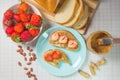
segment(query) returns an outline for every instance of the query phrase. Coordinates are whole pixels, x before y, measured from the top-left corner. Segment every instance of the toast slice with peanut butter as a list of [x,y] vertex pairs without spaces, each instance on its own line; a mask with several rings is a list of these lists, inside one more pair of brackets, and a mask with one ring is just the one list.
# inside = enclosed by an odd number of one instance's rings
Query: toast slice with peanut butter
[[49,49],[51,50],[47,50],[44,54],[44,57],[43,57],[46,62],[54,66],[54,67],[58,67],[59,65],[59,63],[64,62],[68,64],[70,64],[70,61],[66,54],[61,50],[57,49],[52,50],[54,49]]
[[78,42],[74,35],[70,32],[66,30],[59,30],[55,31],[51,34],[49,38],[49,42],[51,45],[63,48],[70,50],[77,50],[79,46]]

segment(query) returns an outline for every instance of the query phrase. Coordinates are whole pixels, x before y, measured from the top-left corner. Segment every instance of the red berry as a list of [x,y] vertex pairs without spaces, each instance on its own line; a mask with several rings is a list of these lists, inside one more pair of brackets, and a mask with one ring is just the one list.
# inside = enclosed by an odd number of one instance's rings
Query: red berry
[[16,32],[13,32],[11,36],[11,39],[16,42],[20,42],[21,38],[20,40],[20,34]]
[[19,33],[23,32],[24,28],[23,24],[21,23],[19,23],[14,26],[14,30]]
[[38,35],[39,34],[39,30],[37,29],[29,29],[29,33],[34,37]]
[[55,59],[59,59],[61,56],[58,51],[53,51],[52,55],[53,53],[53,56],[51,56]]
[[13,17],[17,22],[20,22],[20,15],[18,14],[14,14]]
[[4,13],[4,17],[6,18],[10,18],[8,19],[12,18],[13,14],[12,10],[8,9],[10,10],[8,10]]
[[26,14],[25,12],[20,14],[20,18],[22,22],[29,22],[31,17],[31,14]]
[[41,20],[42,20],[40,16],[34,13],[31,17],[30,23],[35,26],[40,26]]
[[18,9],[20,9],[24,11],[26,11],[30,9],[29,5],[26,3],[25,2],[21,3],[18,7]]
[[7,35],[11,35],[14,31],[14,28],[12,27],[7,27],[5,31]]
[[47,61],[52,61],[53,60],[52,55],[53,54],[48,54],[44,56],[44,59]]
[[28,31],[24,31],[23,33],[22,31],[20,38],[21,36],[21,40],[25,42],[30,41],[34,38],[32,36]]
[[8,27],[12,26],[13,22],[12,20],[8,18],[4,18],[3,23],[4,25]]

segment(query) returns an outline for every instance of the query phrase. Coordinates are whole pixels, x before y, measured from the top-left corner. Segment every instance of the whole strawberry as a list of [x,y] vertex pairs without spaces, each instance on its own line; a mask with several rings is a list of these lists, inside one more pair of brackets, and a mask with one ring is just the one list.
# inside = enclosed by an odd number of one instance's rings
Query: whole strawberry
[[24,27],[22,23],[17,23],[14,27],[14,31],[18,32],[19,33],[20,33],[24,31]]
[[29,33],[34,37],[38,35],[39,33],[39,29],[29,29]]
[[25,11],[29,10],[30,8],[30,7],[27,3],[23,2],[18,6],[18,9]]
[[12,18],[13,14],[12,10],[8,9],[4,14],[4,17],[10,19]]
[[39,27],[41,24],[42,19],[41,18],[40,16],[34,13],[35,14],[32,14],[30,22],[32,25]]
[[14,31],[14,28],[12,27],[7,27],[5,31],[7,35],[11,35]]
[[31,34],[27,31],[25,31],[21,33],[21,37],[20,35],[22,41],[25,42],[31,41],[33,38]]
[[20,14],[20,20],[23,22],[29,22],[31,17],[31,14],[28,14],[24,12]]
[[14,13],[13,18],[16,22],[20,22],[20,15],[19,14],[15,14]]
[[12,20],[8,18],[4,18],[3,20],[3,24],[8,27],[12,26],[13,25],[13,21]]
[[20,36],[20,34],[16,32],[13,32],[11,36],[11,39],[15,42],[20,42],[21,41]]
[[13,14],[20,14],[24,12],[23,10],[16,8],[17,9],[13,9]]

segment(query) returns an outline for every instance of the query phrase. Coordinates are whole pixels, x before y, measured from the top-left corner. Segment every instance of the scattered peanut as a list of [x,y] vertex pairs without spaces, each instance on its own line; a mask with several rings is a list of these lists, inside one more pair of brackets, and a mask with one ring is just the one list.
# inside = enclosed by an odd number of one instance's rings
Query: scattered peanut
[[91,65],[94,69],[98,69],[98,67],[94,62],[90,62],[90,67]]
[[106,63],[106,59],[104,57],[102,60],[97,62],[96,65],[98,66],[102,65]]
[[88,78],[90,78],[90,75],[87,73],[83,71],[80,71],[80,73],[83,77]]
[[[19,54],[23,56],[24,60],[26,63],[26,65],[30,65],[29,66],[33,63],[31,62],[36,60],[36,56],[35,53],[30,53],[34,50],[32,49],[28,46],[27,49],[29,51],[27,55],[22,48],[21,44],[20,46],[19,44],[18,47],[19,49],[17,51]],[[31,73],[33,72],[33,68],[31,67],[32,68],[23,67],[24,70],[28,72],[26,74],[28,78],[34,77],[33,78],[34,80],[38,80],[35,74]],[[21,66],[22,66],[22,64],[19,60],[18,65]],[[26,61],[29,60],[28,62]],[[31,57],[28,57],[29,56]]]
[[27,50],[30,50],[30,47],[28,45]]
[[30,68],[30,71],[33,72],[33,68]]
[[18,65],[21,66],[22,66],[21,62],[19,60]]
[[28,70],[28,68],[26,67],[24,67],[24,70]]
[[18,45],[18,48],[22,48],[22,46],[20,45]]
[[27,65],[31,65],[31,62],[27,62]]
[[33,60],[31,56],[29,59],[29,61],[32,61]]
[[89,68],[92,75],[96,75],[95,70],[95,68],[94,67],[90,65]]
[[24,61],[27,61],[27,59],[28,58],[24,57]]
[[23,53],[23,56],[26,56],[26,53]]

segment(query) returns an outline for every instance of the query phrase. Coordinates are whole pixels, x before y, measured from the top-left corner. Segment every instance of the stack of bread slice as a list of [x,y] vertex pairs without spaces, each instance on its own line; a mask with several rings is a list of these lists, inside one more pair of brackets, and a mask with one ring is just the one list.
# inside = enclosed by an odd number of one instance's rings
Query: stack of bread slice
[[44,16],[49,19],[53,21],[66,27],[70,27],[76,30],[82,34],[84,34],[86,31],[88,27],[88,25],[95,11],[95,10],[97,7],[99,0],[24,0],[31,3],[37,7],[39,8],[43,15]]

